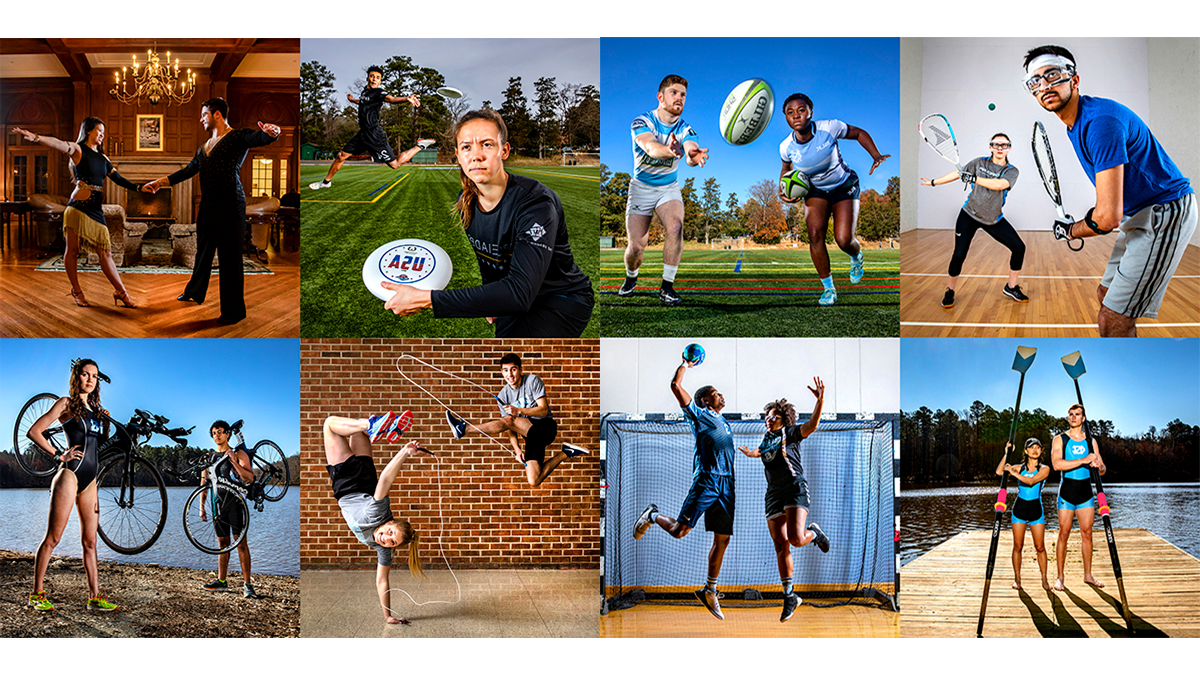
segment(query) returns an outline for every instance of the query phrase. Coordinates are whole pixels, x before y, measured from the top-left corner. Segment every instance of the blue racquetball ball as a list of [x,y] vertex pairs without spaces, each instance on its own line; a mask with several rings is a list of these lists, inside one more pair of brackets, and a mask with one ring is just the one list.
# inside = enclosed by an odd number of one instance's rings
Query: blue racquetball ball
[[703,347],[695,342],[686,346],[683,351],[682,355],[682,359],[697,366],[703,363],[705,356],[705,351]]

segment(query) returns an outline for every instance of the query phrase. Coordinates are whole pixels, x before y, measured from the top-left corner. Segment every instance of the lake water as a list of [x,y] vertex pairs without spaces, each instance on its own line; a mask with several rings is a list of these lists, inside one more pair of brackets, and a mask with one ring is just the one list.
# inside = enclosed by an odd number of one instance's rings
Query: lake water
[[[971,486],[912,490],[902,490],[900,497],[901,533],[901,565],[906,564],[957,534],[971,530],[992,530],[997,485],[992,487]],[[1200,506],[1200,484],[1104,484],[1112,512],[1111,519],[1113,528],[1145,528],[1193,556],[1200,558],[1200,528],[1196,527],[1194,515]],[[1043,509],[1046,515],[1047,530],[1058,530],[1056,507],[1058,485],[1047,485],[1043,491]],[[1103,523],[1098,515],[1093,528],[1101,533],[1096,542],[1103,542]],[[1017,490],[1009,489],[1007,504],[1014,505]],[[1006,531],[1011,524],[1007,513],[1002,524]]]
[[[248,501],[250,513],[249,539],[253,573],[299,576],[299,517],[300,489],[293,485],[280,502],[264,502],[264,510],[259,514]],[[158,541],[145,552],[135,555],[124,555],[113,552],[100,540],[97,553],[100,559],[122,562],[150,563],[207,570],[217,570],[217,556],[204,553],[194,547],[184,533],[182,519],[185,504],[194,487],[168,488],[168,513],[164,530]],[[49,508],[49,489],[2,489],[0,493],[0,548],[13,550],[34,552],[44,536]],[[73,508],[71,517],[62,539],[55,550],[55,555],[81,557],[78,517]],[[238,569],[236,550],[231,553],[231,569]]]

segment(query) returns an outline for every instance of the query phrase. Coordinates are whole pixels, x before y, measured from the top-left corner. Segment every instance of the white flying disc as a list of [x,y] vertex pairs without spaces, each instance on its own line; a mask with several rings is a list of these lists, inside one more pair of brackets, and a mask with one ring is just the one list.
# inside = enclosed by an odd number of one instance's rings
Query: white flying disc
[[457,99],[462,97],[463,95],[462,91],[456,88],[450,87],[440,87],[436,93],[441,96],[448,99]]
[[403,239],[384,244],[373,251],[363,263],[362,278],[367,290],[380,299],[386,301],[391,299],[395,292],[380,286],[383,281],[408,285],[419,290],[440,290],[445,288],[452,277],[453,267],[448,254],[439,245],[420,239]]

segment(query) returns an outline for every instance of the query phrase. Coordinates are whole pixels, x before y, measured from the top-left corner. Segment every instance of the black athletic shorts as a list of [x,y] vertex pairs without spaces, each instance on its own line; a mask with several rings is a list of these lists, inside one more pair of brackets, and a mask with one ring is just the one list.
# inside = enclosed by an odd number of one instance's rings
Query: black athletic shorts
[[220,501],[220,515],[212,514],[214,529],[218,537],[231,537],[231,532],[235,535],[240,534],[245,527],[244,519],[247,512],[243,504],[238,503],[242,501],[236,493],[222,490]]
[[856,173],[851,169],[848,177],[839,186],[827,191],[816,187],[812,187],[806,196],[805,201],[815,198],[825,199],[829,204],[833,204],[847,200],[856,200],[860,198],[860,188],[859,179]]
[[554,295],[536,299],[528,312],[518,315],[496,317],[495,325],[495,338],[579,338],[591,319],[594,303],[594,297],[590,287],[585,293],[568,296]]
[[810,499],[806,479],[797,476],[793,482],[782,485],[768,486],[765,497],[765,513],[767,521],[784,514],[786,509],[798,507],[810,509]]
[[715,534],[732,535],[735,504],[733,476],[716,476],[702,472],[695,479],[676,520],[692,529],[698,524],[699,516],[703,512],[706,530]]
[[524,452],[525,462],[534,461],[541,463],[545,462],[546,448],[555,441],[557,434],[557,422],[553,417],[530,419],[531,425],[528,435],[525,440]]
[[381,127],[376,127],[372,129],[361,130],[340,150],[351,155],[370,154],[374,163],[390,163],[396,159],[395,154],[391,148]]
[[327,471],[331,479],[335,499],[339,499],[345,495],[362,493],[373,496],[378,482],[376,471],[371,457],[364,455],[354,455],[338,465],[327,465]]
[[1058,496],[1064,501],[1071,504],[1083,504],[1093,499],[1092,486],[1090,480],[1062,478]]

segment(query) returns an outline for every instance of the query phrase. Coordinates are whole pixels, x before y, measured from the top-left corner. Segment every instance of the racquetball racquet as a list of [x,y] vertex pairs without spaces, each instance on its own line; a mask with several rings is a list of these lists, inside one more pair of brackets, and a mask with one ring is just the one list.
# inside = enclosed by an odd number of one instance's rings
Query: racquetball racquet
[[[1055,205],[1058,218],[1063,221],[1071,220],[1066,214],[1062,204],[1061,192],[1054,161],[1047,133],[1041,121],[1035,121],[1032,134],[1032,150],[1034,158],[1045,188]],[[1071,240],[1067,242],[1068,248],[1074,251],[1082,250],[1083,240],[1079,239],[1080,246],[1076,248],[1071,245]]]
[[921,137],[928,144],[943,158],[952,163],[961,174],[963,170],[960,161],[956,140],[951,126],[948,120],[944,115],[935,113],[927,116],[920,121],[918,126]]

